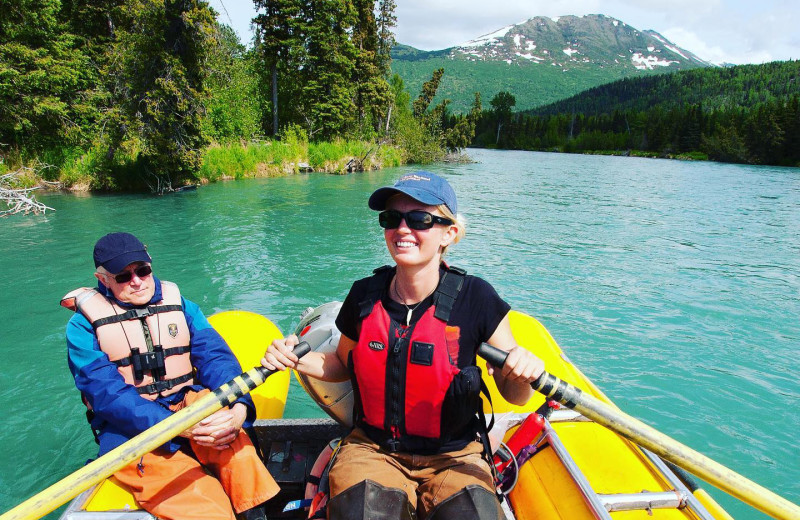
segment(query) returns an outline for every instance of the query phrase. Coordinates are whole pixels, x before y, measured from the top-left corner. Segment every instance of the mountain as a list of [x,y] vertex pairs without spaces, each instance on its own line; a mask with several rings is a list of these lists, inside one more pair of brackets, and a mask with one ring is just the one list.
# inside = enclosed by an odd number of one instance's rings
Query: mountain
[[511,25],[458,46],[436,51],[423,51],[399,44],[392,51],[392,70],[404,79],[412,95],[416,95],[435,69],[443,67],[445,71],[436,100],[450,98],[452,112],[465,112],[474,99],[474,92],[481,92],[484,106],[500,91],[512,92],[517,101],[516,110],[526,110],[567,98],[589,88],[620,79],[711,66],[712,64],[677,46],[655,31],[641,31],[614,18],[602,15],[564,16],[557,18],[535,17],[516,25]]

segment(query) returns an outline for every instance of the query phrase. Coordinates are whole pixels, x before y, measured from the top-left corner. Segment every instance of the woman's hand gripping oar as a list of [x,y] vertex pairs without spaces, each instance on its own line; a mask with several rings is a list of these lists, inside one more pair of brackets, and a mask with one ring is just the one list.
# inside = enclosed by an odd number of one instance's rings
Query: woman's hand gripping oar
[[[710,483],[748,504],[777,519],[786,520],[800,520],[800,507],[705,456],[619,410],[604,403],[591,395],[583,393],[580,389],[544,371],[531,385],[533,389],[596,422]],[[502,367],[508,353],[484,343],[478,350],[478,355],[496,367]]]
[[[83,491],[100,482],[135,460],[157,448],[221,408],[227,406],[265,382],[267,378],[275,372],[262,367],[256,367],[241,374],[195,402],[90,463],[0,516],[0,520],[37,519],[52,511]],[[310,352],[310,346],[304,342],[296,346],[292,352],[299,358]]]

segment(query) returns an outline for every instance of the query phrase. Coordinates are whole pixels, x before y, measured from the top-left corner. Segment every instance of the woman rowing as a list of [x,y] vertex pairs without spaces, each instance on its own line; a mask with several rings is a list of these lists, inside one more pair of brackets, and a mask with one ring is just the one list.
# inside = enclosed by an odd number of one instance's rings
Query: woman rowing
[[509,352],[503,371],[489,368],[504,399],[523,406],[533,394],[530,384],[543,372],[543,362],[516,344],[509,325],[509,307],[488,282],[443,263],[445,252],[465,235],[465,223],[457,214],[457,201],[452,187],[442,177],[423,171],[402,176],[393,186],[377,189],[368,200],[369,208],[380,212],[377,218],[395,266],[376,269],[372,276],[354,283],[335,322],[342,335],[335,353],[310,352],[299,361],[291,350],[298,342],[296,335],[272,342],[261,362],[268,369],[295,368],[306,375],[328,381],[352,380],[356,398],[353,431],[345,438],[330,473],[331,498],[328,504],[329,519],[414,518],[445,519],[465,510],[478,520],[502,518],[484,442],[486,427],[480,409],[481,374],[475,363],[477,348],[483,341]]

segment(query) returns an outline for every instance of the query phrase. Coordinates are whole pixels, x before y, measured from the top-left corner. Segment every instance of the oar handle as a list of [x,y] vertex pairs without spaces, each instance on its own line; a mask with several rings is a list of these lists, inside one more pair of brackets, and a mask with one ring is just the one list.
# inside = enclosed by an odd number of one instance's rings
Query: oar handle
[[[549,373],[545,371],[535,380],[531,383],[531,387],[535,390],[544,394],[548,397],[561,402],[569,408],[573,408],[575,404],[575,396],[573,394],[582,392],[578,388],[570,385]],[[499,368],[503,367],[509,354],[509,352],[497,348],[487,343],[482,343],[477,350],[478,355],[492,365]],[[566,402],[562,402],[565,396],[570,397]]]
[[[292,351],[299,359],[303,357],[311,351],[311,347],[308,342],[303,341],[294,346]],[[265,379],[280,370],[270,370],[263,366],[255,367],[262,376]]]
[[[86,465],[0,516],[0,520],[34,520],[52,511],[83,491],[100,482],[134,460],[162,445],[196,423],[225,406],[227,406],[265,382],[269,376],[277,372],[260,366],[243,373],[191,404]],[[295,346],[293,351],[300,359],[312,349],[308,343],[302,342]]]
[[[601,401],[588,393],[584,393],[578,388],[546,372],[530,385],[537,391],[580,413],[584,416],[703,479],[735,497],[777,519],[784,520],[800,520],[800,507],[724,466],[658,431],[644,423]],[[483,342],[478,349],[478,354],[496,367],[502,367],[505,363],[508,353]]]

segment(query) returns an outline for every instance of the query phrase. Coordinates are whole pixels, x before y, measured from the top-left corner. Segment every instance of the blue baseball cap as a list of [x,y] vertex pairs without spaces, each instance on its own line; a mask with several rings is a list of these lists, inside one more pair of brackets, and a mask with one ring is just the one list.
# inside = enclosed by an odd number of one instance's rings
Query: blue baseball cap
[[100,238],[95,245],[93,255],[96,268],[101,266],[109,272],[113,274],[121,273],[125,267],[135,262],[152,262],[151,258],[147,252],[146,247],[140,240],[130,233],[119,232],[108,234]]
[[453,214],[457,215],[457,202],[455,192],[445,179],[433,173],[425,171],[417,171],[403,176],[395,182],[393,186],[380,188],[371,195],[368,202],[370,209],[378,211],[384,210],[388,199],[398,193],[402,193],[424,204],[433,206],[443,204],[447,206]]

